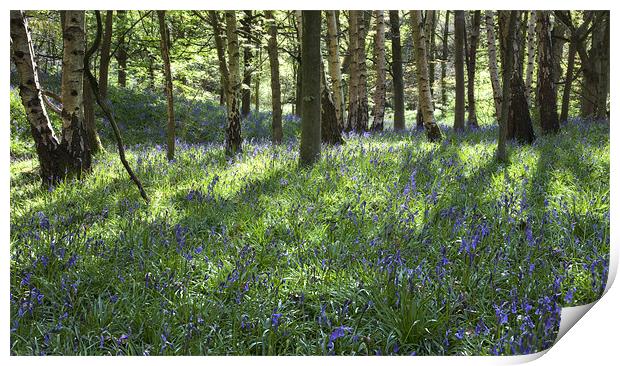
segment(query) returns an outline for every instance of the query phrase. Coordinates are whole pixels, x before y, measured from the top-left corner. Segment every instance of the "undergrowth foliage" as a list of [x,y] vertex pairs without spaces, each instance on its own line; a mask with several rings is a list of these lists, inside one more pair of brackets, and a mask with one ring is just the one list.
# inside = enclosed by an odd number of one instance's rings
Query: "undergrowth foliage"
[[[557,334],[561,307],[586,303],[598,299],[606,285],[609,257],[609,123],[569,121],[557,136],[539,137],[532,146],[511,145],[511,165],[499,166],[494,159],[497,132],[494,125],[458,134],[444,127],[442,144],[429,144],[422,132],[349,135],[344,146],[324,147],[321,160],[311,168],[298,168],[298,119],[288,116],[284,123],[286,142],[279,147],[269,143],[269,113],[253,113],[243,124],[245,151],[236,160],[226,160],[223,145],[225,110],[203,101],[182,100],[178,109],[179,138],[176,159],[168,163],[163,147],[165,106],[157,97],[113,90],[113,101],[129,146],[128,157],[153,201],[147,207],[127,178],[111,144],[106,153],[97,156],[92,173],[81,181],[67,181],[50,190],[41,188],[23,119],[12,111],[11,218],[11,354],[146,354],[241,354],[266,355],[333,354],[431,355],[526,354],[550,348]],[[105,122],[100,128],[104,141],[110,142]]]

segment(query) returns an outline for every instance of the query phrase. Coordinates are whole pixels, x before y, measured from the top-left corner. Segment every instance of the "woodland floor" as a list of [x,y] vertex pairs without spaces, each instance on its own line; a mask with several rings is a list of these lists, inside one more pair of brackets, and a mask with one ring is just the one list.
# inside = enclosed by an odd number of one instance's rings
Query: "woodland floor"
[[108,151],[97,156],[92,174],[79,182],[66,182],[49,191],[40,187],[35,160],[19,130],[13,130],[11,150],[11,354],[196,354],[304,354],[518,354],[535,352],[550,346],[556,338],[560,307],[588,303],[600,297],[607,278],[609,247],[609,123],[570,120],[556,136],[539,136],[533,145],[509,145],[510,165],[499,166],[494,159],[497,132],[494,125],[456,134],[443,123],[444,141],[440,144],[428,143],[422,131],[347,136],[343,147],[324,147],[320,162],[310,169],[298,168],[298,120],[289,116],[285,122],[286,143],[275,148],[268,140],[269,113],[255,114],[244,123],[244,152],[234,161],[224,159],[220,126],[225,120],[219,107],[195,105],[179,112],[207,122],[182,125],[175,162],[166,161],[164,148],[151,141],[164,141],[151,116],[138,116],[158,108],[120,108],[116,114],[142,122],[123,127],[128,139],[130,161],[153,201],[146,206],[124,172],[104,126],[101,131]]

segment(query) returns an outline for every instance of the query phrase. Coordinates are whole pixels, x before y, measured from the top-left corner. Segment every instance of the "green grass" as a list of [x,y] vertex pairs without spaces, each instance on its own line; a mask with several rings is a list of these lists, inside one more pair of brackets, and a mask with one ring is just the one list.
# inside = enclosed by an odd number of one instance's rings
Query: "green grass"
[[[555,136],[539,137],[532,146],[509,145],[511,164],[502,167],[495,162],[496,129],[492,126],[461,134],[445,131],[442,144],[429,144],[421,131],[347,137],[343,147],[323,147],[322,158],[312,169],[298,168],[297,120],[291,120],[287,143],[276,147],[260,138],[269,124],[268,114],[258,114],[244,124],[244,152],[235,160],[226,160],[216,122],[201,129],[214,139],[189,131],[178,145],[176,160],[168,163],[155,135],[140,129],[149,119],[125,128],[130,161],[153,201],[147,207],[128,178],[111,144],[96,159],[92,173],[81,181],[66,182],[50,190],[40,187],[34,154],[11,148],[11,354],[43,354],[216,354],[289,355],[312,354],[518,354],[535,352],[549,347],[556,337],[560,307],[596,301],[606,283],[609,249],[609,124],[571,121]],[[189,116],[185,127],[200,129]]]

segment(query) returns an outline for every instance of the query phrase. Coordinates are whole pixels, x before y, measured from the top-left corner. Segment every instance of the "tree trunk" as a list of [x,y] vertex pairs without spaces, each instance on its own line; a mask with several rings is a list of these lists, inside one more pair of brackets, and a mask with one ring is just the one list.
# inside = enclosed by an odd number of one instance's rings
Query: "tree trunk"
[[169,161],[174,159],[175,143],[175,119],[174,112],[173,89],[169,53],[169,35],[167,26],[165,20],[165,11],[157,11],[159,24],[161,53],[164,66],[165,86],[167,101],[167,114],[168,118],[167,125],[167,157]]
[[456,80],[455,85],[456,89],[455,106],[454,128],[456,131],[460,131],[464,130],[465,106],[465,95],[464,72],[464,46],[465,26],[464,11],[460,10],[455,10],[455,23],[454,27],[455,31],[455,76]]
[[468,108],[468,124],[470,127],[477,128],[478,124],[475,103],[475,85],[476,63],[477,48],[478,48],[481,17],[481,11],[474,11],[471,23],[471,29],[469,33],[469,38],[467,54],[468,54],[467,61],[467,86]]
[[241,110],[242,117],[247,117],[250,112],[251,98],[252,61],[253,55],[250,45],[251,40],[252,22],[252,11],[247,9],[244,13],[244,17],[241,21],[243,34],[245,39],[243,50],[244,66],[243,80]]
[[536,11],[537,24],[538,44],[538,68],[537,91],[537,100],[539,108],[541,129],[543,134],[556,133],[559,131],[559,123],[557,111],[557,101],[553,71],[554,65],[550,21],[548,11]]
[[235,11],[225,11],[226,25],[228,60],[228,69],[229,73],[228,78],[227,106],[228,112],[228,125],[226,131],[225,151],[227,156],[233,156],[241,152],[242,147],[241,128],[241,121],[239,107],[240,90],[239,59],[239,45],[237,31],[237,23]]
[[80,178],[82,173],[91,170],[91,154],[87,142],[84,118],[83,84],[83,78],[85,46],[85,11],[65,11],[65,22],[63,26],[63,55],[61,89],[63,130],[61,144],[67,153],[65,168],[69,176],[75,175]]
[[[425,43],[425,48],[427,52],[429,71],[429,83],[431,91],[431,95],[433,95],[434,66],[433,54],[434,46],[434,38],[435,16],[435,10],[427,10],[425,14],[424,21],[424,32],[427,37]],[[421,130],[424,126],[423,119],[423,114],[421,104],[421,102],[418,98],[418,105],[416,117],[416,128]]]
[[327,39],[328,47],[328,69],[330,77],[331,77],[334,100],[339,128],[344,130],[344,124],[346,112],[346,107],[344,97],[342,84],[341,67],[338,42],[338,33],[337,26],[336,11],[331,10],[326,12],[327,28],[328,35]]
[[553,61],[554,64],[553,68],[553,72],[554,82],[556,86],[556,94],[560,93],[559,92],[559,88],[560,84],[559,82],[562,77],[562,69],[561,65],[564,55],[564,45],[567,41],[566,34],[567,28],[560,20],[555,20],[553,26],[551,33]]
[[[517,15],[514,38],[512,44],[506,44],[502,47],[513,47],[512,54],[514,58],[510,83],[510,110],[507,122],[507,139],[512,140],[516,140],[523,143],[532,143],[535,138],[528,106],[525,94],[525,83],[523,79],[522,68],[518,65],[523,62],[521,49],[522,41],[520,36],[524,32],[521,32],[520,17]],[[504,35],[503,39],[508,39]],[[505,99],[507,94],[503,94]]]
[[349,53],[350,57],[349,70],[349,83],[348,87],[349,103],[349,110],[347,122],[344,130],[348,132],[356,129],[358,117],[358,107],[357,109],[359,95],[358,91],[359,83],[359,72],[358,68],[359,64],[358,59],[357,44],[359,40],[358,31],[359,11],[351,10],[349,13]]
[[311,165],[320,158],[321,148],[321,124],[320,71],[321,56],[320,49],[321,11],[314,11],[302,11],[302,60],[301,64],[302,82],[302,116],[301,121],[302,127],[301,134],[300,157],[300,164],[303,166]]
[[537,11],[531,11],[528,22],[527,37],[527,56],[526,79],[525,83],[526,89],[526,98],[528,106],[530,107],[532,106],[531,101],[532,87],[533,79],[534,63],[536,51],[536,23]]
[[265,17],[268,23],[268,32],[269,36],[268,41],[268,55],[270,63],[271,77],[272,105],[272,140],[274,144],[280,144],[283,138],[282,121],[281,90],[280,83],[279,64],[277,44],[277,26],[273,15],[273,11],[265,11]]
[[372,128],[373,131],[382,131],[384,122],[385,106],[386,80],[385,40],[385,31],[384,12],[380,10],[375,11],[376,23],[375,50],[376,80],[376,86],[374,96],[374,104]]
[[302,74],[301,70],[302,38],[302,11],[298,9],[295,13],[295,21],[297,32],[298,47],[297,51],[298,51],[297,63],[298,61],[296,77],[295,110],[297,115],[301,117],[302,103]]
[[[91,86],[85,73],[84,72],[83,81],[83,93],[84,115],[84,120],[85,136],[88,147],[92,154],[96,154],[104,149],[98,134],[96,126],[96,120],[94,104],[95,103]],[[88,44],[87,35],[85,41],[85,50]],[[85,23],[85,34],[87,34],[87,26]],[[106,78],[106,84],[107,82],[107,76]]]
[[213,29],[214,38],[216,46],[216,50],[218,58],[218,62],[220,74],[220,105],[226,104],[226,96],[228,88],[228,84],[227,80],[228,76],[228,70],[225,51],[225,47],[222,35],[224,31],[221,25],[219,16],[216,11],[210,10],[209,13],[209,21]]
[[413,39],[416,50],[416,71],[417,77],[419,98],[422,110],[424,126],[426,130],[428,140],[432,142],[438,142],[442,138],[441,133],[435,121],[432,100],[428,70],[428,60],[426,54],[426,44],[424,30],[424,25],[421,18],[421,10],[413,10],[411,14],[413,24]]
[[489,72],[493,91],[494,105],[497,119],[499,122],[502,115],[502,109],[501,105],[502,99],[502,90],[500,86],[498,73],[496,44],[494,26],[493,11],[487,10],[485,13],[487,40],[487,44],[489,60]]
[[449,25],[450,11],[446,11],[445,21],[444,26],[442,44],[442,51],[441,74],[441,78],[440,82],[441,86],[441,103],[442,115],[445,114],[445,110],[447,103],[446,82],[445,84],[448,58],[448,45]]
[[116,58],[118,63],[118,72],[117,77],[119,87],[126,87],[126,74],[127,60],[128,58],[125,40],[124,29],[126,25],[126,10],[117,10],[117,14],[119,23],[118,40],[118,46],[116,54]]
[[32,136],[35,143],[40,169],[40,174],[43,184],[52,184],[64,178],[64,172],[60,163],[64,158],[59,143],[47,114],[39,81],[34,51],[27,20],[22,11],[11,10],[10,15],[10,32],[12,57],[17,70],[19,81],[20,96],[29,122]]
[[359,80],[357,88],[358,94],[356,108],[357,106],[355,129],[358,132],[362,132],[367,130],[369,121],[368,112],[367,79],[367,75],[365,43],[367,32],[367,25],[365,19],[365,11],[358,11],[359,15],[357,24],[358,28],[357,35],[359,37],[356,43],[356,51],[357,55],[356,59],[358,63],[357,70],[359,74]]
[[575,44],[571,42],[569,45],[568,63],[566,73],[563,92],[562,99],[561,113],[560,117],[560,121],[563,122],[567,121],[568,117],[569,108],[571,91],[574,71],[576,50]]
[[404,108],[404,94],[403,81],[402,58],[400,35],[400,29],[399,10],[389,10],[392,54],[393,97],[394,99],[394,131],[400,131],[405,129]]
[[[501,114],[499,120],[499,127],[497,156],[497,160],[504,163],[508,161],[506,146],[506,141],[508,137],[508,121],[510,112],[511,96],[511,79],[513,74],[514,62],[515,61],[513,44],[515,43],[516,22],[518,15],[518,11],[500,11],[500,41],[502,52],[502,94],[504,97],[501,103]],[[490,11],[487,11],[487,31],[489,31],[489,25],[492,21]]]
[[328,86],[322,59],[320,64],[321,82],[321,141],[331,145],[335,145],[343,143],[343,141],[337,121],[336,109],[332,94]]
[[[104,31],[100,53],[99,78],[99,90],[100,90],[102,99],[107,99],[108,83],[108,77],[110,60],[111,42],[113,26],[113,9],[106,12],[105,30]],[[89,87],[84,88],[89,90]]]

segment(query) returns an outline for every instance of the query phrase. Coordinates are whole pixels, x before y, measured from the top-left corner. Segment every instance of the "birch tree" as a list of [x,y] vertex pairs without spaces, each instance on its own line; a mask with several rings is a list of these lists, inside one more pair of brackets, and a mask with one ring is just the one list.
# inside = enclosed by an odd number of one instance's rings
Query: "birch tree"
[[424,25],[421,18],[421,11],[415,10],[410,12],[413,20],[413,39],[416,52],[416,71],[417,77],[419,98],[422,110],[424,127],[426,131],[428,140],[432,142],[436,142],[440,141],[442,137],[439,128],[434,119],[434,112],[428,72],[428,62],[426,54],[426,46],[424,30]]
[[325,11],[326,17],[328,38],[327,36],[328,52],[328,69],[331,80],[338,125],[340,129],[344,129],[344,122],[346,118],[346,108],[343,91],[339,47],[338,33],[337,26],[336,11],[331,10]]
[[242,147],[241,128],[241,119],[239,107],[240,92],[241,86],[239,68],[240,62],[239,45],[237,31],[237,23],[235,11],[225,11],[228,60],[227,101],[227,108],[228,124],[226,129],[225,150],[227,156],[233,156],[241,152]]
[[373,120],[371,129],[374,131],[379,131],[383,130],[383,126],[385,110],[386,75],[385,44],[385,33],[384,12],[380,10],[374,11],[376,22],[376,30],[374,51],[376,71],[376,84],[374,98]]
[[536,27],[537,11],[531,11],[528,21],[527,40],[527,56],[526,79],[525,83],[526,89],[526,95],[528,106],[532,107],[531,106],[531,100],[533,77],[535,55],[536,53]]
[[167,104],[167,158],[169,161],[174,159],[175,147],[175,127],[174,106],[173,89],[169,51],[169,39],[168,30],[165,19],[165,11],[157,11],[160,35],[160,45],[164,69],[165,85]]
[[404,94],[403,81],[402,58],[402,54],[400,36],[400,27],[399,10],[389,10],[390,24],[390,29],[392,53],[392,66],[394,109],[394,131],[400,131],[405,129],[404,110]]
[[488,53],[489,63],[489,71],[492,87],[495,111],[497,120],[499,121],[502,114],[501,102],[502,100],[502,90],[500,86],[498,71],[497,60],[496,42],[495,35],[493,11],[487,10],[485,13],[485,17]]

